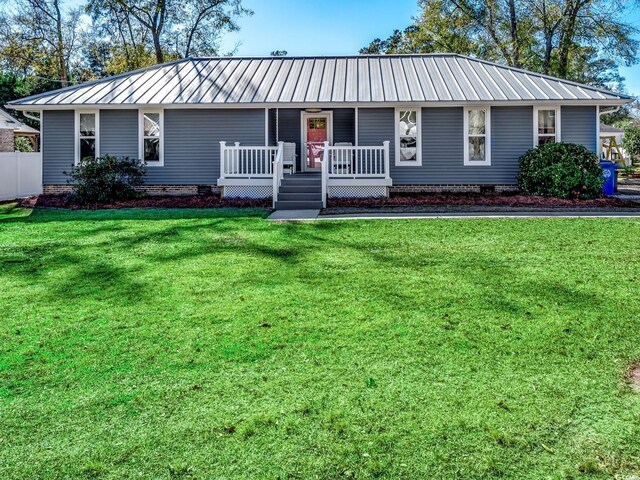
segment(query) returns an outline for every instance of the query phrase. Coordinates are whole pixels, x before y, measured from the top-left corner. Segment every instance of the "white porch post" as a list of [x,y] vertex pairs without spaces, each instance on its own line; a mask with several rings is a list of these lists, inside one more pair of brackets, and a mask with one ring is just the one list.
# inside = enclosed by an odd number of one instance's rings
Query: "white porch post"
[[389,159],[390,153],[390,141],[385,141],[383,142],[384,150],[385,174],[385,179],[390,179],[390,157]]
[[226,151],[226,141],[220,141],[220,178],[223,179],[225,178],[225,173]]

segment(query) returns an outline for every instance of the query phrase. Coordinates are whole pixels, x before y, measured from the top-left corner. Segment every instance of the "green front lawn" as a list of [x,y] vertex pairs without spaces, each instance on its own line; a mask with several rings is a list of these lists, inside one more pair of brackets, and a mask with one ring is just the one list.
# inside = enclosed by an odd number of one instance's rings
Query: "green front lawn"
[[263,221],[264,211],[148,210],[80,212],[11,209],[4,206],[0,216],[0,479],[60,478],[219,478],[223,479],[328,478],[636,478],[640,473],[640,395],[625,383],[625,371],[640,355],[640,220],[397,220],[276,224]]

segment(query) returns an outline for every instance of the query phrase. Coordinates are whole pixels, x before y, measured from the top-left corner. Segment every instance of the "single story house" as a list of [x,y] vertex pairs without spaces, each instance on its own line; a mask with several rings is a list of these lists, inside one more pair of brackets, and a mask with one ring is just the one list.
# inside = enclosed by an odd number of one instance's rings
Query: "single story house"
[[39,132],[35,129],[19,121],[4,110],[0,108],[0,152],[15,152],[15,137],[21,136],[27,138],[31,144],[33,151],[37,151],[38,147],[38,140]]
[[360,56],[188,58],[17,100],[9,104],[9,108],[40,113],[45,193],[67,191],[65,172],[82,157],[107,154],[137,157],[147,162],[146,189],[151,192],[187,194],[210,189],[231,197],[273,197],[276,208],[315,208],[333,196],[382,196],[394,192],[491,189],[515,189],[520,156],[537,144],[556,141],[579,143],[597,152],[601,113],[631,101],[630,96],[454,54]]

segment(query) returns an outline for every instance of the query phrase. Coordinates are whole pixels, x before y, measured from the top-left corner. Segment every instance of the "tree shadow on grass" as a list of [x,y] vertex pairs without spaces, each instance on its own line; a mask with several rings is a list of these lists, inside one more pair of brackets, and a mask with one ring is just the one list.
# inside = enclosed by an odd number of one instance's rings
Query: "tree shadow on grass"
[[[155,209],[151,208],[99,210],[73,210],[46,208],[34,208],[28,215],[14,216],[18,209],[12,209],[12,215],[4,218],[0,216],[0,224],[19,223],[73,222],[84,221],[102,221],[143,220],[147,221],[164,220],[223,218],[266,218],[269,214],[269,210],[257,208],[231,208],[209,209]],[[29,211],[26,209],[19,209],[21,211]]]

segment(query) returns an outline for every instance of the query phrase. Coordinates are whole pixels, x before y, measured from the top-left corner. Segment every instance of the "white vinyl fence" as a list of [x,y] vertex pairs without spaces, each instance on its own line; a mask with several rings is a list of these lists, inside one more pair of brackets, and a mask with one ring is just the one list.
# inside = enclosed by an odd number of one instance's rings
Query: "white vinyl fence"
[[0,153],[0,200],[8,200],[20,197],[38,194],[42,193],[42,162],[41,153],[29,153],[12,152],[8,153]]

